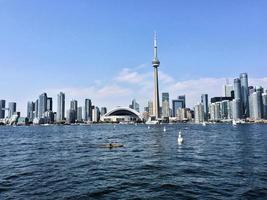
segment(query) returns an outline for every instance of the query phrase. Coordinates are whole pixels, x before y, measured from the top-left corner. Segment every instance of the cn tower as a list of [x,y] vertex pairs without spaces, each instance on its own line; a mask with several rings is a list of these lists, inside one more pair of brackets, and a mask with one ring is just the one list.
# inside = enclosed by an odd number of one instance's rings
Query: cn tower
[[154,55],[152,63],[154,70],[154,93],[153,110],[153,115],[155,115],[156,119],[160,118],[159,113],[159,94],[158,77],[158,68],[160,64],[160,61],[158,60],[157,53],[157,36],[155,31],[154,36]]

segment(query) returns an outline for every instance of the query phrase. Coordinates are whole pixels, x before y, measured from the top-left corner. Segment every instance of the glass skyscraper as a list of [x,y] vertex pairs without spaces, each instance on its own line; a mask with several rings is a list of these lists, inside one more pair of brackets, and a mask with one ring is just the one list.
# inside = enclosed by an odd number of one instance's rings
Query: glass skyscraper
[[85,103],[84,116],[84,120],[87,121],[92,121],[92,103],[90,99],[85,99]]
[[39,113],[38,114],[39,118],[43,118],[44,116],[44,114],[47,110],[47,95],[48,94],[44,93],[40,95],[39,98],[39,102],[37,103],[39,103],[38,107],[39,105],[38,111]]
[[0,100],[0,119],[6,118],[5,117],[5,102],[7,101],[3,100]]
[[52,97],[48,97],[47,100],[47,111],[53,111],[53,102]]
[[16,109],[16,102],[9,102],[8,106],[9,104],[8,109],[8,117],[11,118],[14,113],[15,115]]
[[169,103],[169,93],[165,92],[163,93],[162,94],[162,117],[169,117],[170,115],[169,110],[170,112]]
[[204,119],[205,121],[208,120],[208,111],[209,113],[208,108],[208,94],[202,94],[201,97],[201,103],[203,104],[204,108]]
[[62,92],[60,92],[57,96],[57,121],[59,122],[65,120],[65,94]]
[[248,97],[249,93],[248,88],[248,78],[247,73],[242,73],[240,74],[241,90],[241,105],[242,117],[245,118],[249,116],[249,106]]

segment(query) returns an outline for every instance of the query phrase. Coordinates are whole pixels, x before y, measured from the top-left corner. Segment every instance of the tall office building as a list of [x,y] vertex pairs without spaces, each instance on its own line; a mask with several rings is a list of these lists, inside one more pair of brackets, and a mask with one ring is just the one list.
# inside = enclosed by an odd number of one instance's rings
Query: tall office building
[[[107,112],[107,108],[105,107],[101,107],[101,113],[100,111],[101,116],[105,115]],[[138,110],[138,112],[139,112],[139,111]]]
[[241,104],[242,118],[245,118],[249,116],[249,104],[248,97],[249,93],[248,86],[248,78],[247,73],[242,73],[240,74],[241,90]]
[[28,117],[29,121],[33,121],[34,117],[35,106],[34,102],[30,101],[27,103],[27,119]]
[[155,32],[154,39],[154,57],[152,63],[154,70],[154,94],[153,109],[153,113],[157,120],[160,116],[159,115],[159,94],[158,77],[158,68],[160,64],[160,62],[157,55],[157,39],[156,34]]
[[7,101],[3,100],[0,100],[0,119],[6,118],[5,117],[5,102]]
[[99,122],[100,116],[99,108],[97,106],[93,106],[92,111],[92,121],[95,122]]
[[176,100],[172,100],[172,116],[175,117],[176,117],[177,113],[177,110],[180,108],[185,108],[185,100],[183,99],[174,99]]
[[208,105],[208,94],[202,94],[201,97],[201,103],[203,104],[204,108],[204,120],[207,121],[208,119],[208,112],[209,114]]
[[[242,108],[241,104],[242,106],[241,91],[241,82],[239,78],[235,78],[237,79],[234,79],[234,99],[236,100],[233,105],[236,110],[233,109],[233,113],[236,114],[238,114],[238,116],[234,116],[234,117],[238,117],[238,119],[240,119],[242,115],[243,111],[242,113]],[[239,107],[236,107],[237,106]]]
[[84,120],[87,121],[92,121],[92,103],[90,99],[85,99],[85,103],[84,114]]
[[57,121],[59,122],[65,120],[65,94],[62,92],[60,92],[57,96]]
[[177,98],[177,99],[182,101],[183,102],[182,107],[182,108],[186,108],[186,96],[184,95],[179,95]]
[[44,114],[47,110],[47,95],[48,94],[44,93],[40,95],[39,98],[39,102],[38,107],[39,105],[38,112],[39,112],[38,114],[39,118],[43,118],[44,116]]
[[82,111],[83,113],[83,108],[81,105],[79,108],[78,106],[77,115],[77,120],[78,122],[82,122],[83,118]]
[[195,123],[202,123],[204,120],[204,107],[202,103],[195,105],[194,109],[195,115]]
[[66,119],[67,123],[75,123],[75,110],[70,109],[68,110],[67,111]]
[[262,94],[262,99],[263,107],[262,111],[263,109],[263,113],[261,114],[263,114],[262,118],[267,119],[267,92],[266,92]]
[[153,110],[153,101],[148,101],[148,112],[149,116],[150,116],[154,115]]
[[53,102],[52,97],[48,97],[47,100],[47,111],[53,111]]
[[70,105],[70,110],[71,110],[75,111],[73,112],[74,114],[74,119],[76,120],[77,119],[78,105],[78,101],[76,100],[71,100]]
[[39,105],[39,101],[38,98],[35,102],[34,114],[34,118],[39,118],[39,114],[38,116],[39,113],[38,111]]
[[223,86],[223,96],[226,97],[232,97],[233,85],[229,84],[227,84]]
[[262,103],[261,105],[262,100],[262,96],[260,91],[258,90],[256,91],[252,94],[250,99],[251,103],[250,108],[252,109],[250,118],[255,119],[253,120],[258,120],[262,118]]
[[169,93],[165,92],[163,93],[162,94],[162,117],[170,117],[170,112],[169,97]]
[[137,100],[133,99],[131,105],[129,105],[129,108],[136,110],[138,112],[140,112],[139,105],[136,101]]
[[236,120],[240,119],[241,117],[241,108],[240,110],[241,103],[240,99],[234,99],[232,102],[232,111],[233,119]]
[[17,113],[16,112],[16,102],[9,102],[8,107],[8,117],[11,118],[13,114]]

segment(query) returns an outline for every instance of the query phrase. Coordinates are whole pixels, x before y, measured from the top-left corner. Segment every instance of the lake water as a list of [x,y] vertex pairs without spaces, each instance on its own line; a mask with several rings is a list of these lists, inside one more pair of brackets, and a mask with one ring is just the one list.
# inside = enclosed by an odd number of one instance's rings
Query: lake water
[[[116,125],[115,129],[112,125],[74,126],[47,126],[13,127],[6,126],[0,127],[0,199],[267,199],[267,125],[239,125],[235,127],[226,124],[210,125],[205,126],[185,124],[166,125],[166,133],[163,129],[164,125],[151,125],[149,130],[146,125]],[[110,142],[122,143],[125,147],[119,148],[101,148],[102,144]],[[177,136],[180,129],[185,142],[181,145],[177,145]]]

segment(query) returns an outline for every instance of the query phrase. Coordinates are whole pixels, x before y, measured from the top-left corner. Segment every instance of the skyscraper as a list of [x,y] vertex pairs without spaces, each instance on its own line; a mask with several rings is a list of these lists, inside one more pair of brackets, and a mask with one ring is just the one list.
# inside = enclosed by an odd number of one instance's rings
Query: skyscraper
[[65,120],[65,94],[62,92],[60,92],[57,96],[57,121],[59,122]]
[[177,109],[181,108],[185,108],[185,97],[184,95],[182,96],[178,96],[178,99],[172,100],[172,116],[175,117],[176,117],[177,111]]
[[52,97],[48,97],[47,100],[47,111],[53,111],[53,102]]
[[77,117],[78,105],[78,101],[76,100],[71,100],[70,105],[70,110],[71,110],[75,111],[73,112],[74,114],[74,118],[76,121]]
[[77,116],[77,120],[78,122],[82,122],[83,117],[82,116],[83,109],[81,105],[79,108],[78,106]]
[[162,95],[162,117],[169,117],[170,115],[169,111],[170,113],[169,98],[169,93],[165,92],[163,92]]
[[100,111],[101,116],[105,115],[107,112],[107,108],[105,107],[101,107],[101,113]]
[[179,95],[177,98],[177,99],[182,101],[183,103],[182,108],[186,108],[186,96],[184,95]]
[[139,108],[139,104],[137,103],[135,99],[133,99],[131,105],[129,105],[130,108],[136,110],[138,112],[140,112]]
[[92,121],[92,103],[90,99],[85,99],[85,103],[84,114],[84,120],[87,121]]
[[0,119],[6,118],[5,117],[5,100],[0,100]]
[[240,119],[241,115],[241,111],[240,109],[241,103],[240,99],[234,99],[232,102],[232,111],[233,119],[236,120]]
[[39,102],[38,98],[35,102],[34,114],[34,118],[39,118],[38,114],[39,114],[38,110],[39,106]]
[[202,94],[201,97],[201,103],[203,104],[204,108],[204,120],[207,121],[208,119],[208,94]]
[[158,60],[157,53],[157,37],[155,32],[154,37],[154,57],[152,63],[154,70],[154,94],[153,109],[153,113],[157,120],[160,116],[159,115],[159,94],[158,77],[158,68],[160,64],[160,61]]
[[[236,100],[233,104],[233,114],[238,114],[238,116],[234,116],[232,117],[237,117],[239,119],[241,118],[243,111],[242,113],[242,108],[241,104],[242,106],[241,91],[241,83],[239,78],[235,78],[237,79],[234,79],[234,99]],[[235,110],[236,109],[238,110]]]
[[8,109],[8,117],[11,118],[14,113],[15,115],[16,111],[16,102],[9,102],[8,106],[9,104]]
[[148,101],[148,110],[149,116],[152,116],[154,114],[153,111],[153,102],[152,101]]
[[34,117],[34,112],[35,106],[34,102],[31,101],[27,103],[27,118],[30,120],[28,121],[33,121]]
[[195,115],[195,123],[200,123],[204,121],[204,107],[202,103],[195,105],[194,109]]
[[44,114],[47,110],[47,95],[48,94],[44,93],[40,95],[39,98],[39,102],[38,107],[39,105],[38,112],[39,112],[38,114],[39,118],[43,118],[44,116]]
[[248,78],[247,73],[242,73],[240,74],[241,90],[241,105],[242,117],[245,118],[249,116],[249,106],[248,97],[249,93],[248,88]]
[[260,91],[258,90],[254,92],[251,96],[250,100],[252,101],[251,104],[251,108],[252,110],[250,118],[255,119],[253,120],[258,120],[262,118],[262,96]]
[[231,97],[232,96],[233,86],[234,85],[227,84],[225,86],[224,84],[223,91],[223,96],[226,97]]

